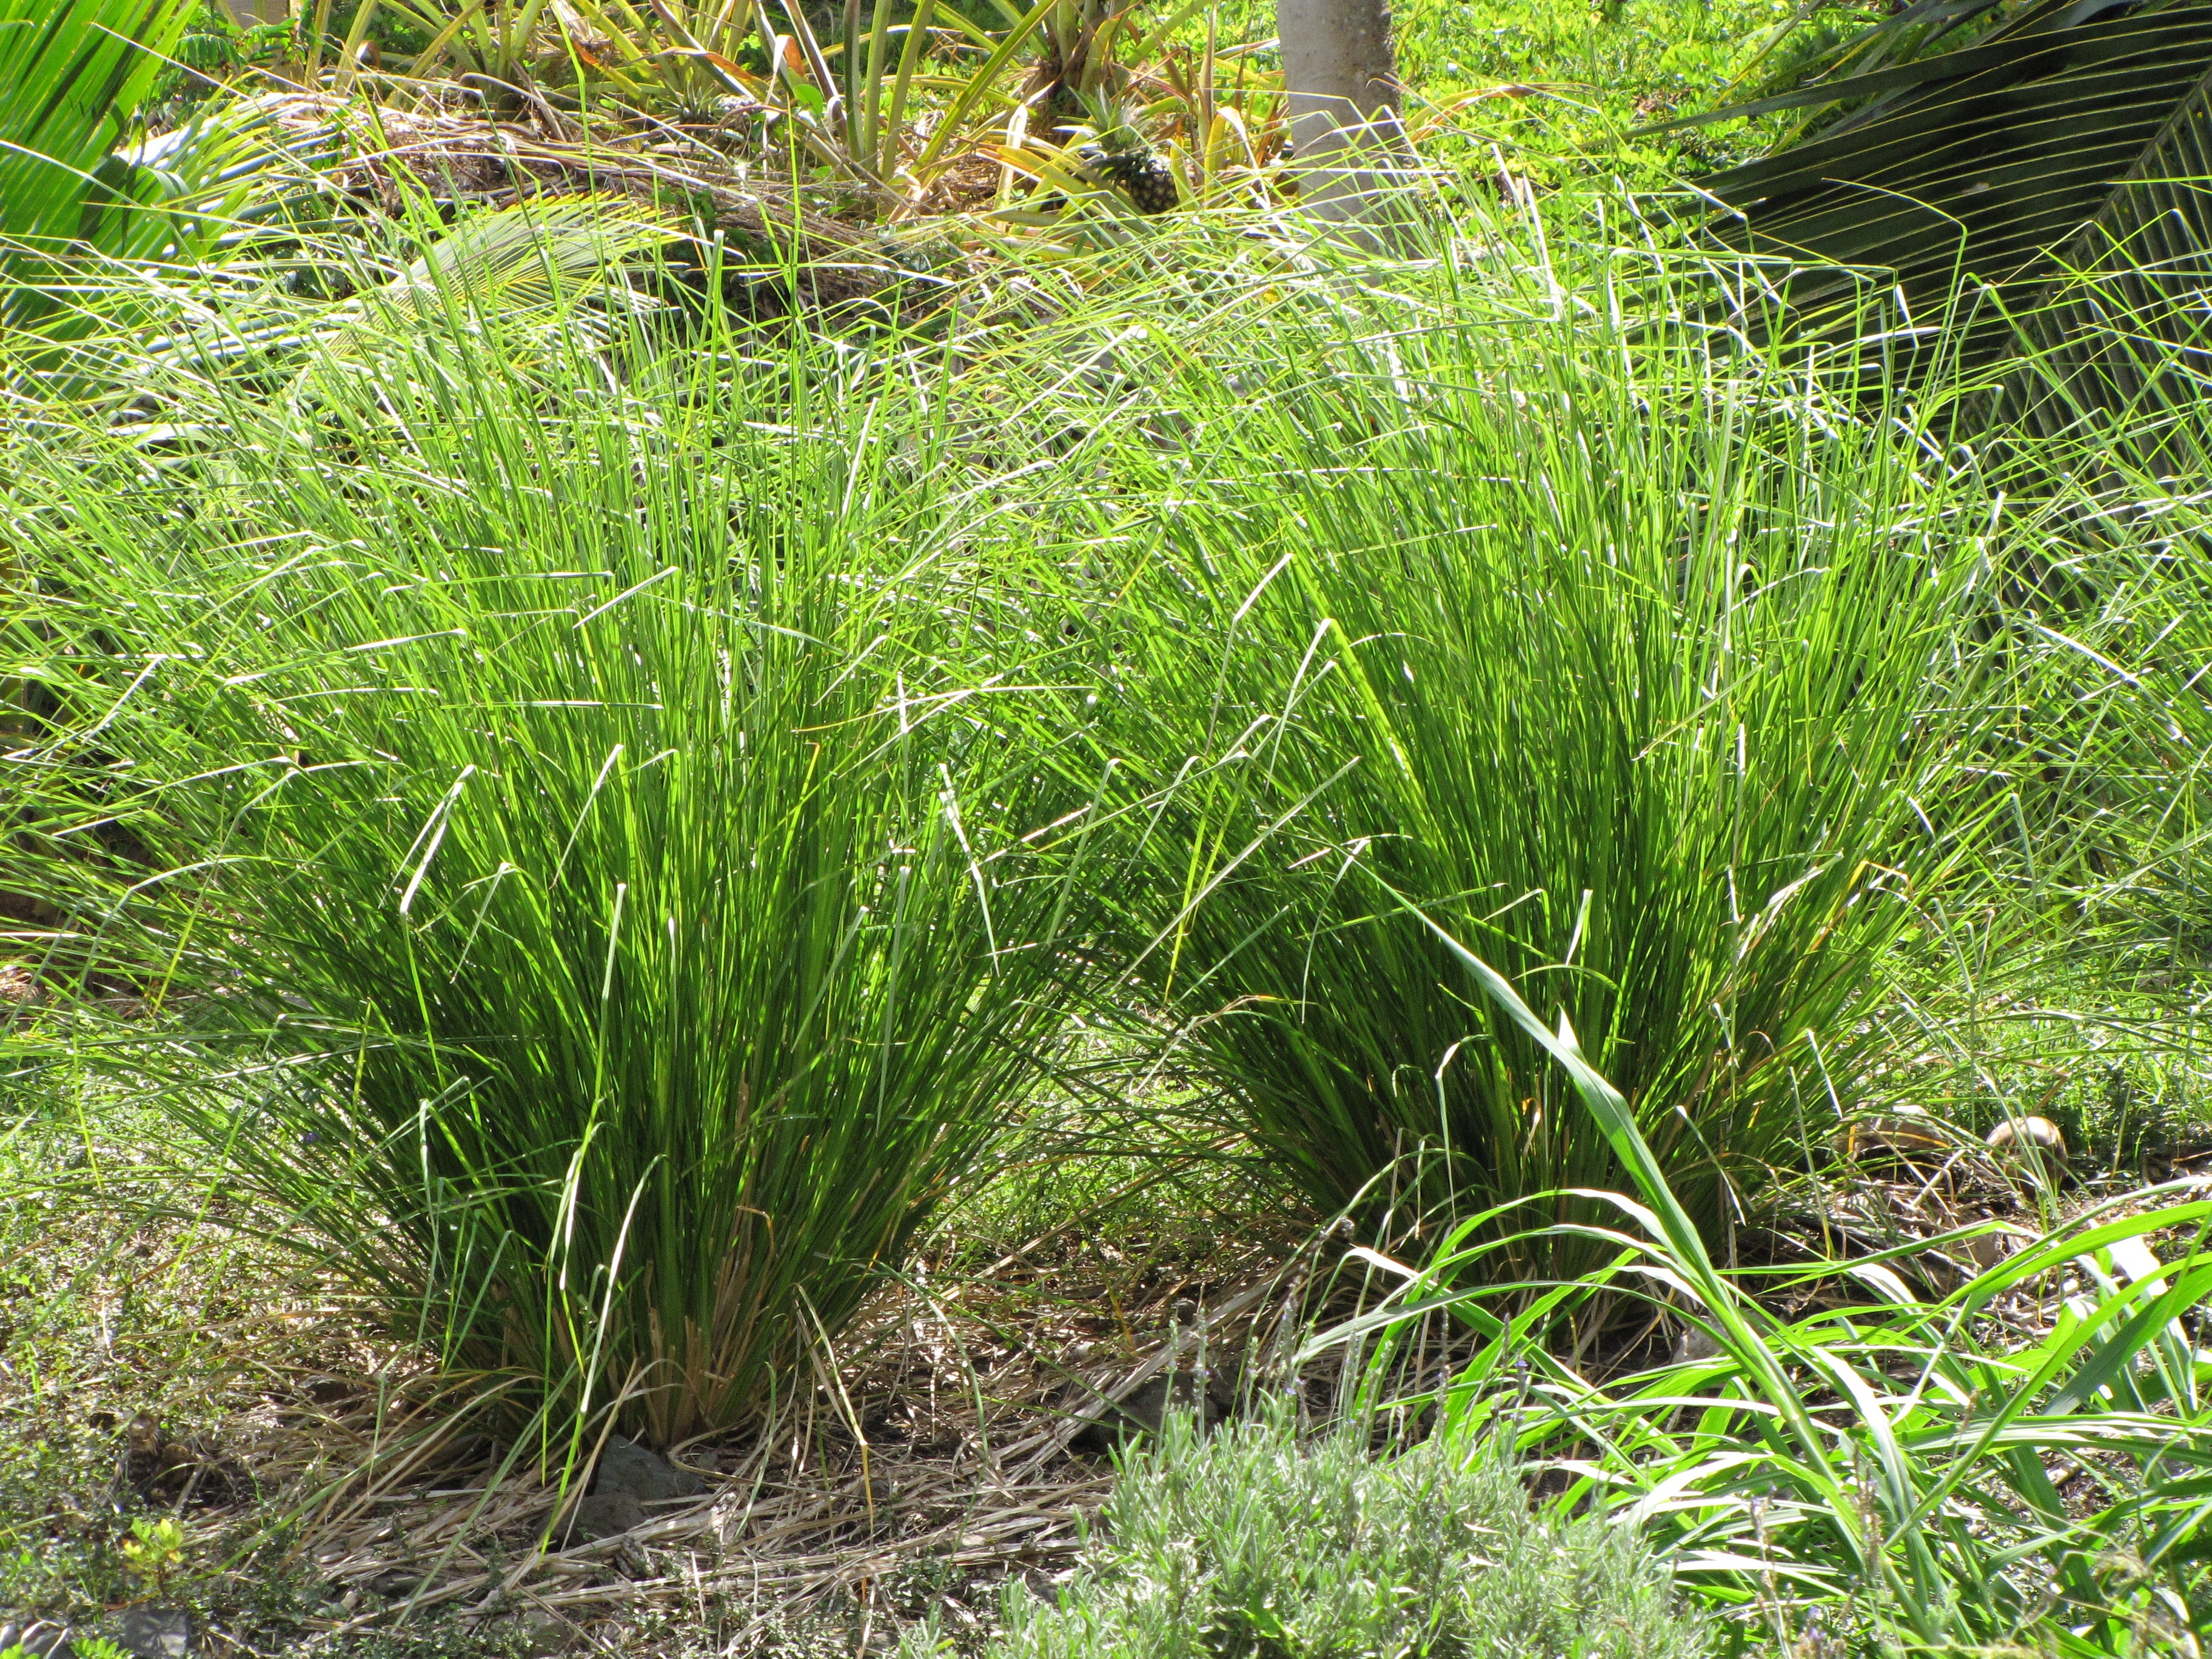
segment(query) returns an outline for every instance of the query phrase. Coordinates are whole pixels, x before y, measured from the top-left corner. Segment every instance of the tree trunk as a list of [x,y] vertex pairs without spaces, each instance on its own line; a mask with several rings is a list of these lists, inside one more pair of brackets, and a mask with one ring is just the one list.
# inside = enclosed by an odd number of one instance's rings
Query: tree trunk
[[1277,0],[1277,24],[1289,109],[1295,176],[1302,204],[1320,217],[1338,221],[1371,221],[1380,217],[1395,174],[1403,173],[1410,159],[1400,119],[1389,0]]

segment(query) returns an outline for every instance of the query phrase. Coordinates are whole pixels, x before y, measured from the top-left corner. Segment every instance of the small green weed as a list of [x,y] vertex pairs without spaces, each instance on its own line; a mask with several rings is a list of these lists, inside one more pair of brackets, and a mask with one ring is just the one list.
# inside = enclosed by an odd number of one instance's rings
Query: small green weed
[[132,1519],[130,1537],[120,1546],[126,1570],[140,1582],[142,1589],[157,1595],[167,1595],[172,1581],[183,1571],[187,1553],[184,1527],[173,1516],[152,1520],[142,1516]]

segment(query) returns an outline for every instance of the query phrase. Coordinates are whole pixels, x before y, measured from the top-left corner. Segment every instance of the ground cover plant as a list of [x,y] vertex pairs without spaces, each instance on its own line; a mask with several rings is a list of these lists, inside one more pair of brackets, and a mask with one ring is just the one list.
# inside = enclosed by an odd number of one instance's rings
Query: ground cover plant
[[[1519,1472],[1489,1450],[1435,1437],[1395,1459],[1378,1462],[1358,1434],[1328,1434],[1306,1444],[1280,1406],[1270,1414],[1202,1439],[1188,1416],[1170,1417],[1158,1440],[1128,1460],[1074,1578],[1048,1603],[1018,1588],[1010,1592],[1003,1630],[984,1650],[994,1659],[1078,1659],[1136,1651],[1161,1655],[1487,1654],[1504,1650],[1687,1658],[1708,1651],[1709,1632],[1669,1605],[1664,1575],[1628,1535],[1589,1521],[1550,1522],[1530,1514]],[[906,1653],[937,1650],[927,1629],[908,1638]]]
[[[1941,81],[2039,9],[1931,1],[1857,36],[1836,13],[1407,11],[1409,194],[1342,234],[1301,216],[1266,15],[1209,9],[399,6],[333,7],[235,37],[203,6],[148,4],[118,27],[176,50],[159,78],[114,35],[0,17],[27,80],[105,88],[44,142],[16,100],[0,125],[58,211],[5,246],[0,845],[0,1650],[258,1652],[719,1652],[2190,1651],[2204,1621],[2201,773],[2206,751],[2193,98],[2082,133],[2175,162],[2112,216],[1938,295],[1826,265],[1811,331],[1796,258],[1724,255],[1702,196],[1655,193],[1682,161],[1856,131],[1831,105]],[[2042,138],[1978,105],[1945,131],[2032,160]],[[2187,49],[2202,32],[2174,5],[2121,21]],[[1622,128],[1751,97],[1727,119],[1625,138]]]
[[[311,1436],[296,1437],[276,1402],[337,1410],[337,1380],[374,1370],[357,1344],[364,1331],[339,1285],[233,1232],[144,1209],[119,1228],[118,1206],[100,1200],[154,1177],[166,1145],[162,1125],[118,1102],[94,1100],[77,1127],[9,1109],[0,1154],[8,1172],[0,1207],[0,1311],[8,1382],[0,1470],[8,1520],[0,1559],[0,1640],[58,1638],[69,1626],[87,1639],[118,1632],[97,1610],[157,1595],[191,1607],[204,1644],[277,1651],[337,1612],[309,1562],[266,1532],[268,1514],[253,1498],[297,1480],[317,1486],[332,1472]],[[457,1631],[449,1623],[412,1650],[477,1656],[514,1644]]]
[[[1454,940],[1449,943],[1502,1010],[1557,1060],[1633,1174],[1638,1199],[1616,1199],[1624,1224],[1596,1232],[1617,1253],[1608,1271],[1548,1287],[1548,1298],[1589,1297],[1624,1269],[1661,1290],[1654,1300],[1704,1338],[1703,1351],[1598,1386],[1546,1356],[1516,1388],[1496,1387],[1501,1365],[1528,1363],[1481,1291],[1467,1290],[1460,1248],[1488,1253],[1464,1226],[1404,1288],[1411,1313],[1369,1315],[1322,1340],[1380,1345],[1370,1383],[1382,1386],[1405,1327],[1443,1309],[1470,1321],[1484,1339],[1472,1363],[1437,1392],[1395,1402],[1443,1407],[1446,1441],[1501,1427],[1516,1444],[1565,1444],[1577,1495],[1679,1540],[1673,1559],[1753,1608],[1780,1651],[1809,1641],[1897,1652],[2014,1643],[2061,1652],[2158,1651],[2203,1628],[2209,1590],[2201,1545],[2203,1460],[2212,1452],[2195,1319],[2208,1285],[2199,1262],[2209,1212],[2190,1183],[2127,1194],[2005,1252],[1973,1249],[2001,1225],[1984,1219],[1939,1238],[1985,1268],[1950,1268],[1956,1287],[1923,1297],[1898,1273],[1913,1251],[1754,1270],[1753,1278],[1797,1288],[1805,1317],[1777,1318],[1773,1299],[1747,1296],[1743,1274],[1717,1269],[1617,1091],[1591,1066],[1567,1024],[1549,1033],[1504,979]],[[1874,1287],[1873,1298],[1802,1296],[1802,1289],[1849,1274]],[[2071,1269],[2055,1320],[2032,1313],[2058,1268]],[[2145,1241],[2162,1234],[2182,1245],[2178,1261],[2164,1262]]]

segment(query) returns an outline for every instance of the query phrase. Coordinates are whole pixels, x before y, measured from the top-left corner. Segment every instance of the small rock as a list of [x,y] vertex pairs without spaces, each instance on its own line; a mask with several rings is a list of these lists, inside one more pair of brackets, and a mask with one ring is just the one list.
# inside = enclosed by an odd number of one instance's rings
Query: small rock
[[1838,1149],[1846,1159],[1890,1158],[1907,1160],[1948,1152],[1951,1144],[1936,1121],[1922,1108],[1905,1103],[1887,1115],[1850,1123],[1838,1138]]
[[610,1441],[599,1455],[588,1491],[596,1495],[626,1497],[640,1504],[663,1503],[697,1497],[707,1488],[702,1476],[649,1449],[618,1437]]
[[1053,1573],[1042,1567],[1032,1566],[1022,1569],[1017,1575],[1033,1597],[1048,1607],[1054,1604],[1074,1573],[1071,1568]]
[[1963,1241],[1963,1249],[1978,1268],[1985,1271],[1998,1265],[2010,1255],[2015,1243],[2011,1234],[2004,1230],[1996,1230],[1977,1234]]
[[146,1604],[127,1607],[123,1613],[119,1646],[139,1659],[180,1659],[193,1650],[193,1628],[190,1614],[182,1608]]
[[566,1653],[574,1645],[575,1626],[552,1609],[537,1608],[526,1614],[520,1621],[521,1636],[526,1651],[534,1656],[555,1656]]
[[1722,1346],[1711,1334],[1701,1325],[1687,1322],[1677,1334],[1673,1346],[1672,1361],[1677,1364],[1698,1363],[1716,1358],[1723,1353]]
[[1102,1455],[1140,1434],[1157,1434],[1169,1409],[1196,1410],[1201,1429],[1234,1413],[1237,1404],[1235,1383],[1218,1373],[1208,1378],[1203,1409],[1200,1409],[1194,1380],[1188,1372],[1170,1377],[1154,1376],[1117,1401],[1100,1401],[1086,1414],[1087,1421],[1069,1440],[1070,1449],[1089,1455]]
[[30,1659],[73,1659],[75,1650],[66,1626],[35,1620],[26,1628],[9,1622],[0,1622],[0,1653],[19,1646]]
[[588,1494],[579,1502],[568,1526],[568,1538],[597,1540],[621,1535],[644,1525],[647,1517],[638,1498],[628,1493],[609,1492]]
[[2048,1119],[2036,1115],[2000,1122],[1986,1137],[1986,1143],[1993,1151],[2014,1150],[2024,1146],[2034,1147],[2063,1159],[2068,1152],[2063,1137],[2057,1127]]

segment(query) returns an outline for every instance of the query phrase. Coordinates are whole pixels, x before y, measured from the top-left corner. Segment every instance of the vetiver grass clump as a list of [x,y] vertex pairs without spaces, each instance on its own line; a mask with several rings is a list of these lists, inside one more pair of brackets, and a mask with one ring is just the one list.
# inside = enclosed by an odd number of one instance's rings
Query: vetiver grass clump
[[[1589,1214],[1562,1188],[1620,1188],[1625,1175],[1524,1036],[1499,1025],[1411,905],[1425,910],[1565,1016],[1632,1103],[1675,1189],[1713,1237],[1772,1165],[1801,1166],[1858,1082],[1893,945],[1928,923],[1929,901],[1977,870],[1977,830],[2001,793],[2018,661],[1976,643],[1993,618],[1984,576],[2005,524],[1992,494],[1917,437],[1911,409],[1863,409],[1825,392],[1820,369],[1749,352],[1735,338],[1628,323],[1601,257],[1521,274],[1431,281],[1387,299],[1326,283],[1272,286],[1243,326],[1210,323],[1176,339],[1176,378],[1116,433],[1100,423],[1095,464],[1148,503],[1084,536],[1064,672],[1085,697],[1085,744],[1059,749],[1078,778],[1113,762],[1129,787],[1125,971],[1172,1033],[1177,1055],[1218,1085],[1250,1141],[1325,1212],[1351,1203],[1399,1156],[1426,1149],[1416,1207],[1518,1206],[1513,1227]],[[1596,1248],[1552,1231],[1496,1263],[1576,1272]],[[1647,283],[1638,303],[1668,304],[1665,283]]]
[[[1049,1603],[1017,1587],[1005,1601],[1003,1631],[984,1650],[989,1659],[1329,1659],[1340,1655],[1462,1659],[1500,1654],[1610,1659],[1693,1659],[1711,1648],[1704,1623],[1674,1607],[1667,1571],[1625,1529],[1535,1514],[1518,1472],[1489,1444],[1434,1437],[1395,1456],[1374,1457],[1362,1437],[1340,1430],[1303,1442],[1279,1411],[1201,1439],[1187,1417],[1170,1417],[1158,1440],[1129,1458],[1071,1583]],[[916,1635],[905,1651],[927,1652],[927,1638]]]
[[[50,892],[70,912],[49,969],[79,957],[135,985],[160,1020],[116,1036],[229,1180],[378,1296],[398,1327],[486,1388],[573,1413],[623,1395],[623,1422],[664,1441],[758,1417],[813,1346],[832,1337],[989,1144],[1060,1029],[1073,957],[1053,945],[1086,902],[1038,831],[1070,806],[933,667],[942,562],[959,531],[911,384],[801,343],[732,371],[733,340],[660,356],[592,352],[587,331],[521,375],[497,318],[428,307],[289,400],[230,382],[155,377],[181,434],[154,449],[83,429],[22,458],[9,535],[42,583],[18,630],[52,705],[44,736],[10,754],[9,787],[46,804]],[[68,830],[100,816],[107,853]]]

